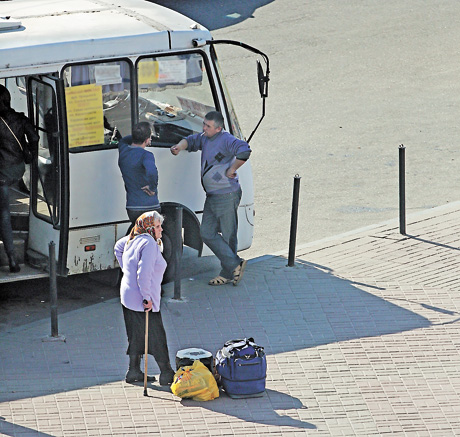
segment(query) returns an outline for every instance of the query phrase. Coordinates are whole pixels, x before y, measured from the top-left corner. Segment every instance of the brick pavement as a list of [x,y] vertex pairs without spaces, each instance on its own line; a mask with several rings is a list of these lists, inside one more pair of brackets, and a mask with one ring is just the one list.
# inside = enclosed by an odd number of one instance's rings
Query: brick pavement
[[[396,220],[298,247],[295,266],[290,268],[283,253],[251,260],[241,285],[212,288],[206,285],[209,273],[182,280],[183,302],[172,301],[173,289],[170,285],[161,305],[172,361],[177,350],[195,346],[215,352],[228,339],[250,336],[265,347],[268,357],[267,391],[263,398],[234,400],[222,395],[213,402],[181,400],[155,383],[149,386],[149,397],[144,397],[142,385],[126,384],[123,379],[127,364],[125,333],[119,301],[114,299],[59,316],[59,330],[67,341],[49,341],[49,320],[43,320],[2,332],[0,339],[0,434],[8,436],[170,436],[270,435],[367,436],[373,435],[444,436],[460,435],[460,335],[457,324],[460,319],[459,275],[460,251],[460,201],[407,217],[407,236],[400,235]],[[151,358],[148,364],[152,374],[159,371]]]

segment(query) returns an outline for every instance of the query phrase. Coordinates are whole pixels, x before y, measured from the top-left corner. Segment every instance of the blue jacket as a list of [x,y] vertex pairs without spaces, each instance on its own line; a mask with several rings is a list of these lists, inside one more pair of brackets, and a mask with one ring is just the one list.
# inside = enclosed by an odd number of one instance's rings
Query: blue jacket
[[[141,210],[159,208],[158,187],[158,173],[153,153],[140,147],[132,147],[132,136],[126,136],[120,140],[118,145],[119,155],[118,164],[121,171],[127,195],[126,208],[132,210]],[[155,196],[150,196],[141,189],[145,186],[149,186],[150,190],[155,192]]]

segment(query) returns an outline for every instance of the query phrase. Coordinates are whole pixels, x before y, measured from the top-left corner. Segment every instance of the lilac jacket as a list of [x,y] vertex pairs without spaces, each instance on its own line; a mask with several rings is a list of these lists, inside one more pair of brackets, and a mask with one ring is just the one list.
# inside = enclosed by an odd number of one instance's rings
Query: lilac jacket
[[152,312],[159,312],[160,308],[161,294],[161,284],[167,264],[162,255],[160,248],[152,236],[148,234],[143,234],[136,236],[127,246],[128,235],[117,241],[114,248],[115,255],[123,272],[123,276],[120,288],[121,304],[132,311],[144,312],[143,299],[152,300]]

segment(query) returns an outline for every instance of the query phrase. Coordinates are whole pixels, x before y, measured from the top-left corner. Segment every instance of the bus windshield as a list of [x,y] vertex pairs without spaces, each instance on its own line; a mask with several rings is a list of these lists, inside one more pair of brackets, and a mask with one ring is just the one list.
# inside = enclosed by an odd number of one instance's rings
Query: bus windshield
[[154,135],[152,146],[162,147],[169,147],[179,141],[185,136],[202,131],[202,122],[207,112],[215,109],[214,99],[202,57],[196,53],[178,55],[143,58],[137,64],[138,81],[139,121],[148,121],[152,124]]

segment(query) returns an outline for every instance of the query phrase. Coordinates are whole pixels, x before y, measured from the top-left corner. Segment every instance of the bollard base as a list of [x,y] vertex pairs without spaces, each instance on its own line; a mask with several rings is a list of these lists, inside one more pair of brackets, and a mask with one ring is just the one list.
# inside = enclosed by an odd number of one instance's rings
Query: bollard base
[[62,335],[57,335],[59,336],[50,336],[42,337],[42,342],[54,342],[59,341],[66,342],[66,337]]
[[285,267],[288,268],[285,270],[288,270],[292,268],[297,268],[299,267],[295,262],[291,264],[288,263],[288,265],[287,263]]
[[171,302],[180,303],[186,303],[188,302],[187,298],[182,297],[178,298],[172,297],[168,299],[168,302],[173,303]]

